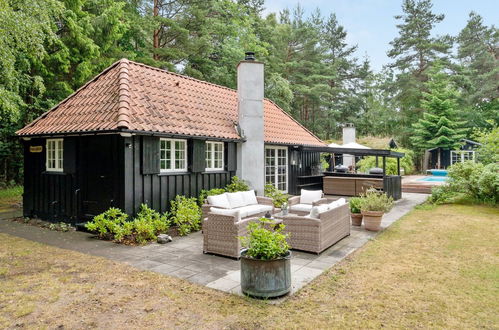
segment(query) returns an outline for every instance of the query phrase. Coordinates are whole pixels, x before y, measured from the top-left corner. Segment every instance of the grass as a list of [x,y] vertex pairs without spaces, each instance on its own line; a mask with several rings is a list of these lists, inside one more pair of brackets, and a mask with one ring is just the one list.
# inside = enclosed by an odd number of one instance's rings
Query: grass
[[14,207],[19,207],[17,206],[21,203],[23,191],[23,187],[21,186],[16,186],[12,187],[3,189],[0,189],[0,212],[4,211],[8,211]]
[[142,271],[101,258],[55,248],[6,235],[0,233],[0,328],[19,326],[42,328],[46,327],[85,328],[90,327],[109,328],[226,328],[230,329],[277,328],[487,328],[499,328],[499,210],[489,206],[443,205],[435,207],[422,207],[413,211],[343,262],[322,275],[308,286],[281,304],[277,305],[222,293],[178,279]]

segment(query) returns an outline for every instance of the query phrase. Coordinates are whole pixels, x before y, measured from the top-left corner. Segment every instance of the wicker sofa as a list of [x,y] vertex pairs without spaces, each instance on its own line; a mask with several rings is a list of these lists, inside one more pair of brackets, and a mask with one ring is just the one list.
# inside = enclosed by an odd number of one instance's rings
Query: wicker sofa
[[239,210],[241,218],[258,217],[264,216],[268,212],[274,213],[274,208],[272,199],[267,197],[257,196],[253,190],[241,192],[228,193],[212,196],[208,196],[207,199],[202,207],[203,219],[207,218],[211,208],[224,209]]
[[319,208],[323,207],[322,213],[320,209],[317,218],[306,216],[295,216],[293,215],[281,217],[285,226],[284,232],[290,234],[288,241],[292,249],[294,249],[316,253],[318,254],[339,241],[345,237],[350,235],[350,216],[349,203],[344,204],[328,209],[328,203],[317,207]]
[[316,206],[333,201],[334,199],[327,199],[322,196],[324,196],[323,192],[319,190],[315,191],[306,190],[302,189],[300,196],[293,196],[288,199],[288,204],[290,213],[296,214],[301,216],[302,215],[308,215],[313,207]]

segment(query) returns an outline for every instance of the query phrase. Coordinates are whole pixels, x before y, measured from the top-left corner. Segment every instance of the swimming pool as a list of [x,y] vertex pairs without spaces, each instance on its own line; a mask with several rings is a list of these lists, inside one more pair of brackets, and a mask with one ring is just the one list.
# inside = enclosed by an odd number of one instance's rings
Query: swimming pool
[[[427,171],[428,172],[429,172],[434,176],[447,176],[448,173],[447,170],[432,169]],[[434,179],[433,181],[435,181]]]
[[444,182],[448,179],[447,178],[446,176],[430,176],[422,178],[421,178],[416,181],[431,182]]

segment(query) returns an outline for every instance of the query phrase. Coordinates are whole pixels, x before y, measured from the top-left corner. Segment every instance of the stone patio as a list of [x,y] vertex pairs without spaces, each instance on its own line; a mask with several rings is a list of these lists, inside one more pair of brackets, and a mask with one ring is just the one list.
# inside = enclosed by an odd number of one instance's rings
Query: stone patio
[[[63,233],[5,220],[0,222],[0,232],[59,247],[93,255],[100,256],[113,260],[126,263],[138,268],[180,278],[212,288],[236,294],[241,294],[240,281],[239,261],[233,259],[202,253],[202,244],[203,240],[201,232],[194,233],[185,237],[174,238],[173,242],[163,245],[155,243],[140,247],[125,246],[95,239],[92,235],[82,232],[73,232]],[[362,246],[377,233],[367,231],[362,228],[352,227],[351,234],[319,255],[294,250],[291,262],[292,272],[292,294],[354,251]],[[426,200],[427,194],[404,193],[402,199],[396,202],[394,208],[383,217],[382,227],[387,227],[418,205]],[[0,218],[5,219],[5,215],[0,214]]]

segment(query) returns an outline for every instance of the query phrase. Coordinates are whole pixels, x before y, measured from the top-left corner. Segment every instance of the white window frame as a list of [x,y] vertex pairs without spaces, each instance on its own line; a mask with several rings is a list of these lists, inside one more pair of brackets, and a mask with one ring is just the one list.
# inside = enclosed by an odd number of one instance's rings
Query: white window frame
[[[55,139],[46,139],[46,171],[51,172],[63,172],[64,148],[64,143],[62,138]],[[54,161],[54,166],[50,166],[51,161]],[[54,148],[48,146],[53,143]],[[53,158],[49,155],[53,152]]]
[[[223,142],[211,141],[206,141],[205,160],[205,167],[206,165],[205,171],[223,171],[225,166],[224,159],[224,144]],[[215,154],[215,150],[214,150],[216,145],[221,146],[221,151],[218,152],[221,153],[221,166],[219,167],[215,167],[215,160],[216,162]],[[207,155],[209,151],[210,158],[209,160],[207,156]]]
[[274,175],[275,177],[275,181],[274,186],[279,190],[279,183],[278,158],[278,150],[285,150],[285,172],[286,176],[285,177],[285,181],[286,189],[281,191],[284,193],[287,193],[289,188],[289,158],[288,147],[274,146],[265,146],[264,165],[265,169],[264,170],[264,176],[265,184],[268,184],[267,180],[267,150],[270,149],[275,150],[274,161],[275,171]]
[[[187,140],[183,139],[160,138],[159,150],[160,154],[160,173],[186,172],[187,170],[188,157],[187,152]],[[170,160],[171,168],[167,169],[161,168],[161,163],[164,159],[165,163],[167,158],[161,158],[162,145],[162,141],[168,141],[171,143],[170,156]],[[184,146],[184,160],[183,167],[179,168],[176,168],[176,145],[175,147],[176,142],[182,142]],[[165,150],[165,156],[167,151]]]
[[[464,154],[471,154],[472,156],[469,160],[475,162],[475,151],[471,150],[451,150],[450,159],[451,165],[455,164],[455,163],[467,161],[464,158]],[[457,161],[453,161],[453,156],[456,155],[457,155]]]

